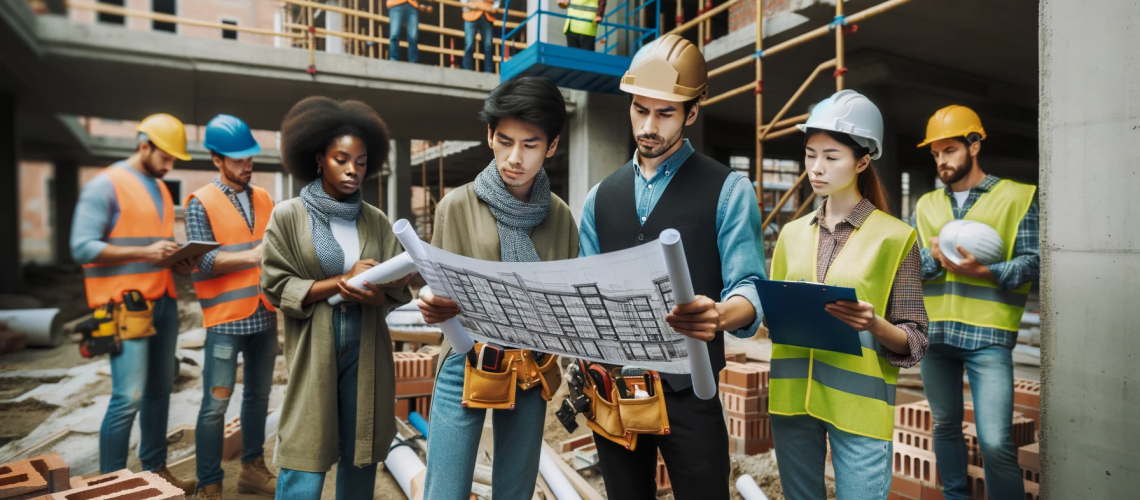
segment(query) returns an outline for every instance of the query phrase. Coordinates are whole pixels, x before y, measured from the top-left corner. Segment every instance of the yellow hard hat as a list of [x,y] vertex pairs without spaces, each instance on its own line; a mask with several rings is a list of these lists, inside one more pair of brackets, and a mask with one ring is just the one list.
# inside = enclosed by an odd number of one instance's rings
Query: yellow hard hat
[[183,123],[172,115],[164,113],[159,113],[148,116],[141,121],[136,128],[137,132],[145,133],[150,141],[161,150],[183,161],[189,161],[191,157],[186,150],[187,137]]
[[958,105],[950,105],[939,110],[929,119],[926,134],[926,140],[917,146],[921,148],[939,140],[957,137],[967,137],[973,133],[977,133],[985,140],[986,135],[979,117],[973,110],[967,107]]
[[620,89],[628,93],[676,102],[686,102],[702,96],[707,88],[708,73],[704,56],[695,45],[678,35],[667,35],[645,46],[635,55],[629,68],[621,80]]

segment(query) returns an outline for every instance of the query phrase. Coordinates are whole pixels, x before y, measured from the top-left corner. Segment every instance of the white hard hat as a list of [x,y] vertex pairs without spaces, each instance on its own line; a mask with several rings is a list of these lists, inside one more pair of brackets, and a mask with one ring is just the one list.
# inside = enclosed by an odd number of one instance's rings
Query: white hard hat
[[805,133],[809,128],[845,133],[862,146],[871,150],[871,159],[881,158],[884,125],[881,112],[871,101],[861,94],[852,90],[842,90],[825,99],[814,106],[806,123],[796,126]]
[[959,264],[964,257],[957,251],[957,246],[961,246],[968,252],[972,254],[983,264],[990,264],[1001,261],[1004,254],[1004,244],[1002,239],[995,229],[984,223],[970,220],[954,220],[945,224],[939,232],[939,244],[941,251],[952,263]]

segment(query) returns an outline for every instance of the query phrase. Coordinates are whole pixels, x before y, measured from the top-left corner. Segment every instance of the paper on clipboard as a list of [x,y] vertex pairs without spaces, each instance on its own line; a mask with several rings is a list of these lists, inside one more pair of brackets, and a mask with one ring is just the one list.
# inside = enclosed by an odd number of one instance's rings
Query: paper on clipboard
[[160,261],[156,262],[154,265],[159,268],[169,268],[187,258],[194,258],[203,255],[208,252],[219,247],[220,243],[215,242],[197,241],[194,240],[183,243],[181,248],[173,254]]
[[756,280],[756,286],[773,343],[804,347],[861,356],[862,352],[859,332],[825,310],[825,305],[840,300],[857,301],[856,289],[816,283],[787,281]]

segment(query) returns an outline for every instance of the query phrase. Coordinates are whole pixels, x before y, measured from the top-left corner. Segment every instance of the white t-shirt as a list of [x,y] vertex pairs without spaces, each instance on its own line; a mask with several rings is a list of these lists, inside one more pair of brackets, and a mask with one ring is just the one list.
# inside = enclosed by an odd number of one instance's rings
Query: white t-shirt
[[970,190],[964,191],[953,191],[953,195],[956,200],[958,209],[959,208],[963,207],[969,196]]
[[333,217],[330,220],[330,227],[334,238],[341,248],[344,255],[344,266],[342,272],[347,273],[359,259],[360,252],[359,235],[357,230],[356,221]]

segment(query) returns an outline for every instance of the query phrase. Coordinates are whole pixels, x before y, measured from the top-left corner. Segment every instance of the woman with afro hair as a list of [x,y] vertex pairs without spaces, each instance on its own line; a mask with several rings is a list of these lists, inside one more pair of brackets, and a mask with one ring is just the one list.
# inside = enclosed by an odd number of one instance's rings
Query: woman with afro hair
[[[389,137],[385,124],[373,109],[360,101],[340,101],[314,96],[300,101],[286,114],[281,127],[281,143],[284,168],[297,179],[306,183],[299,197],[278,204],[265,235],[262,286],[271,303],[284,313],[285,352],[289,374],[276,445],[276,463],[280,468],[276,498],[319,500],[326,471],[339,462],[336,480],[336,499],[373,498],[376,463],[385,459],[396,431],[393,418],[395,395],[392,344],[384,318],[393,309],[411,300],[406,279],[388,284],[365,283],[361,289],[347,284],[348,279],[403,252],[386,217],[378,208],[362,202],[360,186],[369,174],[378,174],[389,152]],[[339,293],[346,301],[333,307],[325,300]]]

